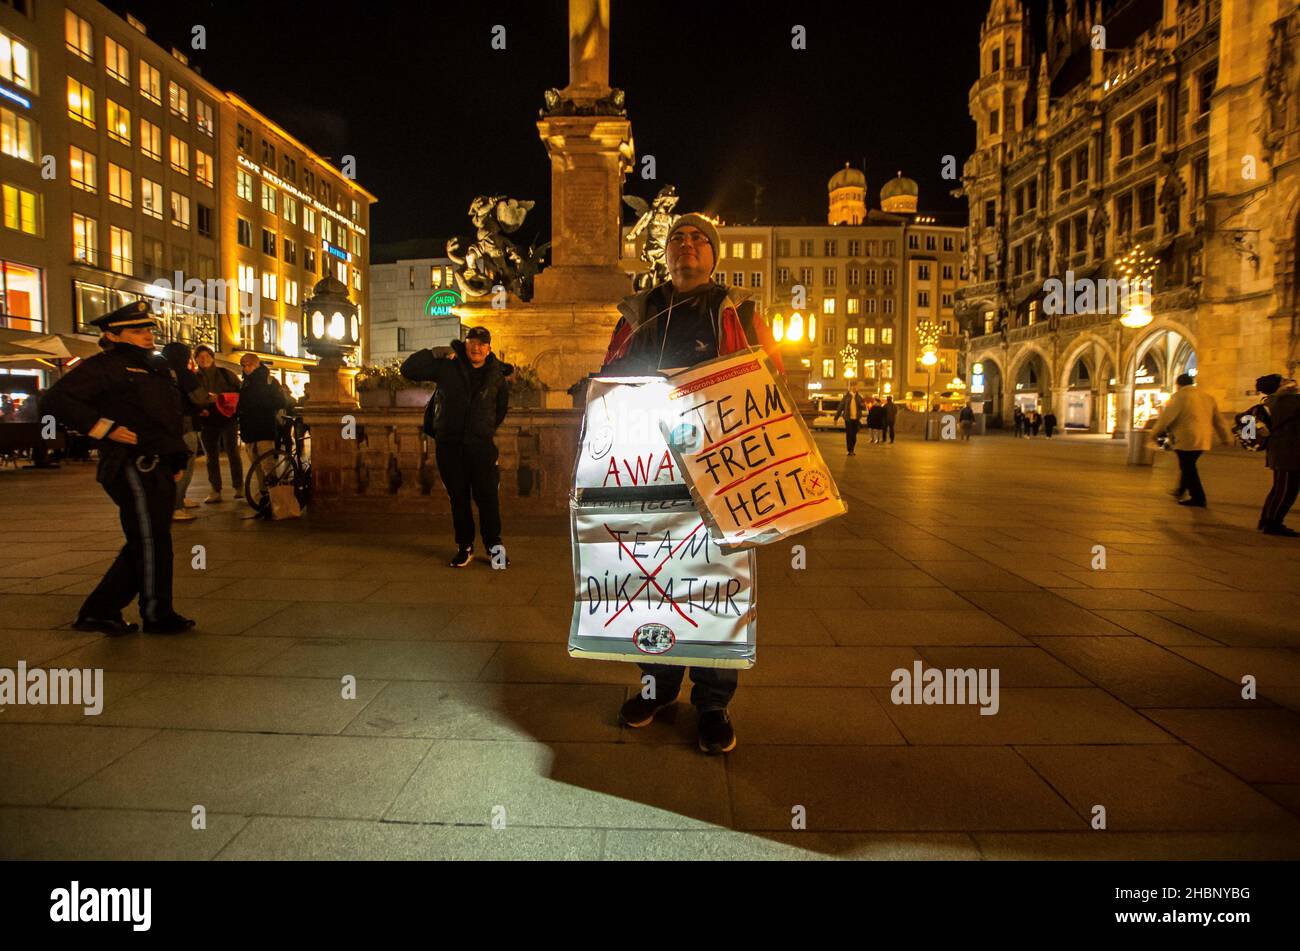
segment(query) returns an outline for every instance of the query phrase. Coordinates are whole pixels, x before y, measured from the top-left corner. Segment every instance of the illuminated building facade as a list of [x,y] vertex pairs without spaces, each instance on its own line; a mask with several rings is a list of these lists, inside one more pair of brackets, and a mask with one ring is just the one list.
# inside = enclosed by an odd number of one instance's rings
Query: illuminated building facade
[[402,258],[392,262],[372,263],[370,270],[371,281],[368,361],[372,363],[401,360],[420,349],[444,346],[460,336],[460,321],[451,310],[463,302],[453,276],[454,263],[447,257]]

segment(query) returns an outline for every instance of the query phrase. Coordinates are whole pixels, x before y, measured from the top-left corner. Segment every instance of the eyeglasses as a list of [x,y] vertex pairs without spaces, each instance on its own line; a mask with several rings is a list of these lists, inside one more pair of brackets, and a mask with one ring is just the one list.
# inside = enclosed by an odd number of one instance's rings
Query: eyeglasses
[[688,243],[700,245],[710,243],[708,237],[702,233],[697,232],[693,233],[678,231],[671,235],[668,240],[669,244],[678,245]]

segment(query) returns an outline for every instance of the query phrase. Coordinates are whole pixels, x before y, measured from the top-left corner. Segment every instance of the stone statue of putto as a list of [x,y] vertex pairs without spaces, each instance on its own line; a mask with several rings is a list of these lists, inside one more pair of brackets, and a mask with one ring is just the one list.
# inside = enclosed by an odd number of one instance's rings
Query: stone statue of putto
[[522,301],[530,301],[533,291],[533,279],[540,268],[543,256],[551,242],[521,250],[508,236],[521,227],[529,210],[535,206],[535,201],[519,201],[502,195],[479,196],[474,199],[469,208],[469,217],[476,230],[476,239],[461,256],[459,238],[453,237],[447,243],[447,256],[459,266],[453,272],[465,299],[485,296],[499,285]]
[[637,274],[633,278],[634,289],[638,291],[663,283],[668,277],[666,261],[666,238],[677,216],[672,212],[679,200],[674,185],[664,185],[650,205],[637,196],[627,195],[622,200],[640,216],[626,236],[627,242],[634,242],[644,231],[646,239],[640,258],[649,268]]

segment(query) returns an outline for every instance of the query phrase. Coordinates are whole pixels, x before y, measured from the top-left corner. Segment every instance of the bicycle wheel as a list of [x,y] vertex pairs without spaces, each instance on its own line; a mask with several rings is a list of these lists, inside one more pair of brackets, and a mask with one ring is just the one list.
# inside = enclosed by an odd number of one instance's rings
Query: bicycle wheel
[[282,449],[273,449],[261,454],[253,460],[246,477],[244,491],[246,500],[250,506],[260,513],[266,513],[271,510],[270,489],[281,484],[291,485],[297,488],[300,478],[299,471],[292,454]]

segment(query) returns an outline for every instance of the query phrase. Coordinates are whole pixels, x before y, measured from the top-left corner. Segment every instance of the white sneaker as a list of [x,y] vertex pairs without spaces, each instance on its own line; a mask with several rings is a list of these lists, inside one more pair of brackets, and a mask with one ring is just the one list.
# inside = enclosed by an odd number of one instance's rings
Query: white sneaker
[[173,521],[191,521],[196,520],[196,516],[182,509],[174,510],[172,517]]
[[204,504],[213,504],[223,502],[221,491],[214,491],[204,500]]

